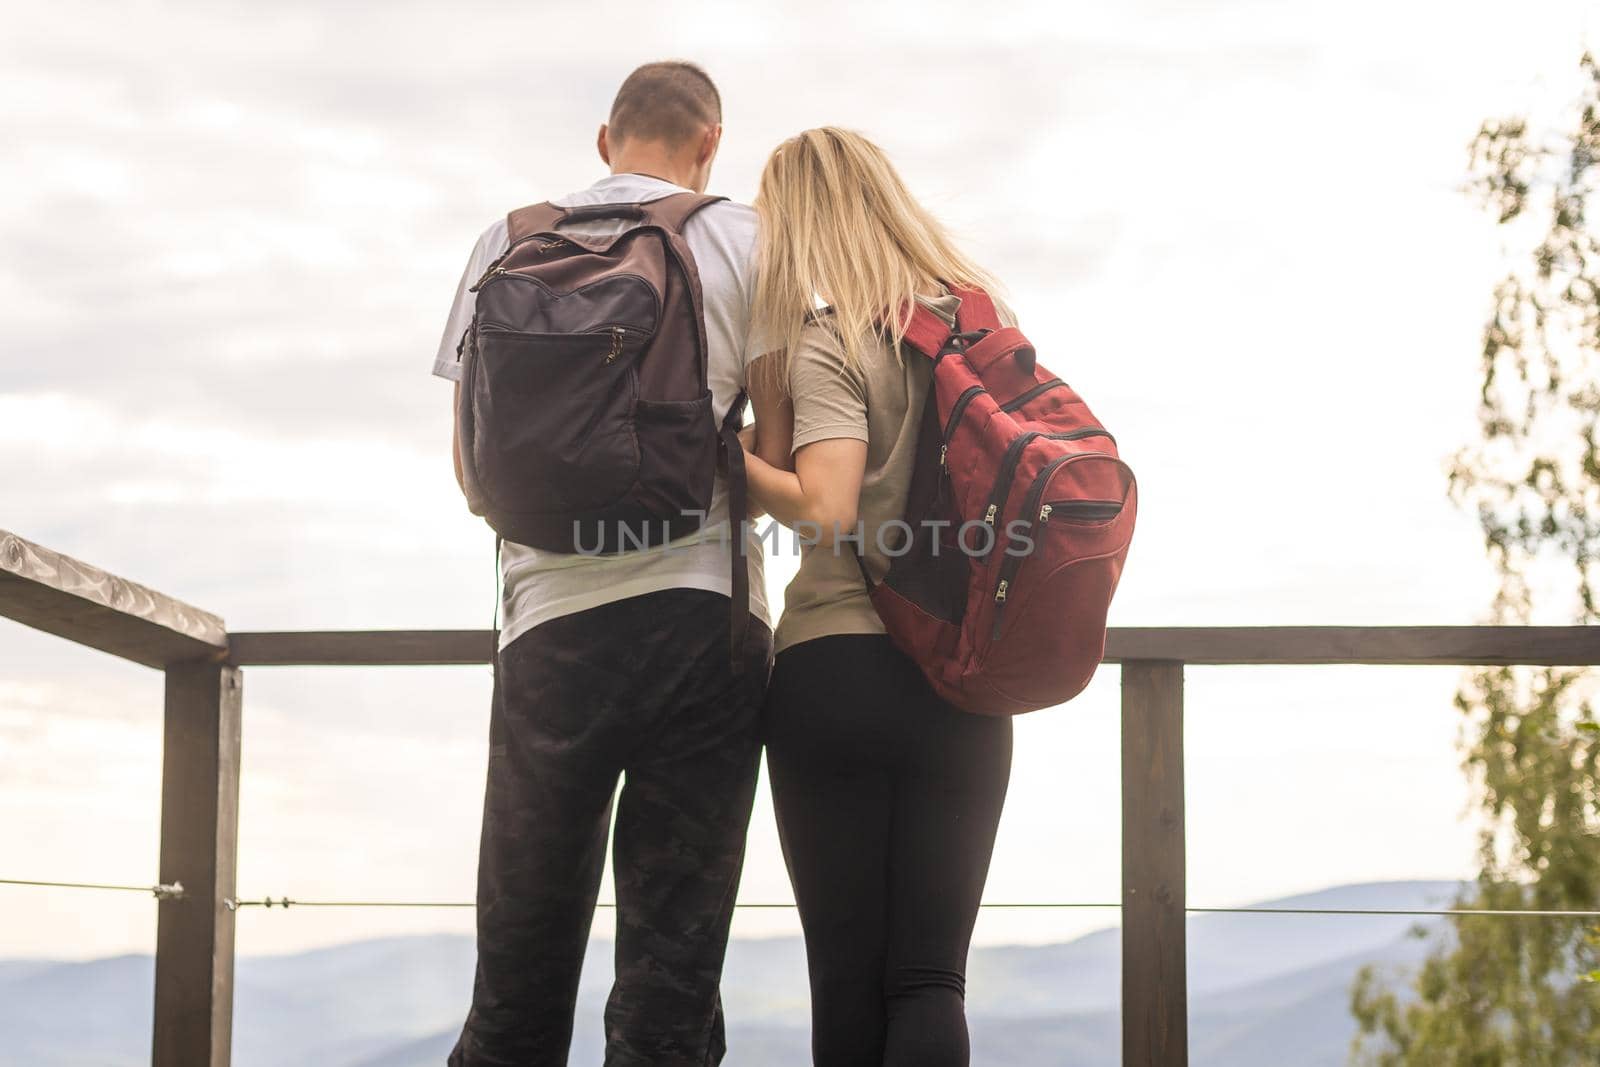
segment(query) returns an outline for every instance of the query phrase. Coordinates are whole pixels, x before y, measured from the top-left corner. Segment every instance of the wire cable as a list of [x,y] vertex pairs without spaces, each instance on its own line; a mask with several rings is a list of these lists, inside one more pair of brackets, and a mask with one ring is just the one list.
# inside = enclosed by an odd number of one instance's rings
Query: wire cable
[[[1224,914],[1333,916],[1494,917],[1600,919],[1600,910],[1560,909],[1393,908],[1335,908],[1252,906],[1187,906],[1184,911],[1190,914]],[[246,900],[226,897],[224,904],[231,911],[247,908],[383,908],[462,909],[475,907],[475,903],[463,901],[353,900],[302,900],[286,897]],[[185,891],[181,883],[137,885],[0,878],[0,885],[28,887],[149,893],[159,900],[183,899]],[[979,907],[988,910],[1049,910],[1080,909],[1119,910],[1122,904],[1094,902],[984,902]],[[733,907],[744,910],[793,910],[798,906],[791,902],[740,902]],[[596,909],[616,909],[615,902],[599,902]]]
[[[1185,908],[1185,913],[1216,914],[1448,917],[1453,916],[1494,917],[1600,918],[1600,910],[1423,908],[1319,908],[1194,906]],[[231,909],[250,907],[289,907],[473,908],[472,902],[350,901],[311,900],[305,901],[284,897],[259,900],[230,900],[225,903]],[[1090,909],[1119,910],[1123,905],[1111,903],[1074,902],[984,902],[979,908],[997,910],[1038,909]],[[782,902],[735,903],[737,909],[794,910],[798,905]],[[600,909],[615,909],[615,902],[601,902],[595,906]]]
[[[280,908],[303,907],[338,908],[471,908],[476,906],[472,902],[449,901],[372,901],[300,900],[286,897],[274,898],[269,897],[259,900],[227,899],[224,904],[232,910],[250,907]],[[980,904],[981,909],[1118,909],[1121,905],[1109,903],[1054,902],[997,902]],[[733,906],[738,909],[777,910],[794,910],[798,906],[791,902],[740,902]],[[614,909],[618,906],[613,902],[600,902],[595,905],[597,909]]]
[[181,883],[146,885],[130,885],[15,879],[0,879],[0,885],[89,890],[137,892],[151,894],[158,900],[181,899],[184,895],[184,889]]
[[1194,913],[1266,914],[1306,915],[1356,915],[1534,917],[1600,918],[1600,910],[1504,909],[1484,909],[1464,908],[1442,909],[1325,908],[1236,907],[1187,907],[1185,912]]

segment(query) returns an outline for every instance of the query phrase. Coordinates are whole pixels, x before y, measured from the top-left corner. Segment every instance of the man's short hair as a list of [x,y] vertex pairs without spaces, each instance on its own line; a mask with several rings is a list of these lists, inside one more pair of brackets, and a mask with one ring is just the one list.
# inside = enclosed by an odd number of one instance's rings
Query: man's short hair
[[614,140],[638,139],[677,145],[692,141],[706,126],[721,123],[720,96],[712,80],[698,65],[684,61],[662,61],[643,65],[629,75],[617,93],[608,118],[609,136]]

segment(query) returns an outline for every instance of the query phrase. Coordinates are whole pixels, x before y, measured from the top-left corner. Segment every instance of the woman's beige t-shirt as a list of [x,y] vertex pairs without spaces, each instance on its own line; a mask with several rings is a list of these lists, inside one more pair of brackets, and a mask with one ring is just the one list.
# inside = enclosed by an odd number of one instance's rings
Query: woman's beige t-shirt
[[[902,360],[892,345],[877,339],[864,346],[859,367],[844,364],[843,346],[828,322],[809,323],[789,361],[788,377],[794,412],[793,450],[818,441],[845,438],[867,442],[867,455],[859,506],[859,544],[874,582],[887,572],[890,560],[878,543],[879,527],[903,517],[931,375],[931,361],[912,351]],[[803,547],[799,571],[786,589],[784,608],[775,637],[775,651],[820,637],[841,634],[881,634],[885,630],[872,604],[849,543]],[[918,300],[953,326],[960,299],[948,294]],[[995,301],[1003,324],[1015,324],[1008,310]],[[883,539],[893,546],[896,538],[891,530]]]

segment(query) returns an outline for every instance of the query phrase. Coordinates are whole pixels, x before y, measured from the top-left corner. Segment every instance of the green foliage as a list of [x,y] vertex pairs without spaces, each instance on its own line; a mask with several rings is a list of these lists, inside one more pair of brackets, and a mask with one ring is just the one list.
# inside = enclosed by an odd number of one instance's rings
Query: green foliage
[[[1451,498],[1476,512],[1499,583],[1490,614],[1495,623],[1515,624],[1558,615],[1586,625],[1600,621],[1600,435],[1600,243],[1587,211],[1600,171],[1600,65],[1588,54],[1582,58],[1583,89],[1570,115],[1546,142],[1523,118],[1485,122],[1472,145],[1472,182],[1511,240],[1529,235],[1525,256],[1496,288],[1483,342],[1479,440],[1457,454],[1450,475]],[[1559,1067],[1600,1064],[1600,928],[1579,917],[1456,917],[1408,986],[1366,969],[1351,993],[1359,1027],[1352,1062],[1380,1067]],[[1498,667],[1472,670],[1459,691],[1466,765],[1486,818],[1479,877],[1456,903],[1463,909],[1600,910],[1600,730],[1589,695],[1593,680],[1581,669]]]

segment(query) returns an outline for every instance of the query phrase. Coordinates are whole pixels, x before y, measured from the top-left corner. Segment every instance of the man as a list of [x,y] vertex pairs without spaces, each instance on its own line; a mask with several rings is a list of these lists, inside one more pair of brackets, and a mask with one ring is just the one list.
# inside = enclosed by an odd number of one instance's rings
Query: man
[[[741,670],[730,656],[731,539],[726,488],[720,475],[702,530],[668,545],[605,556],[545,552],[506,542],[502,558],[504,591],[479,868],[477,966],[471,1010],[449,1062],[453,1067],[536,1067],[567,1064],[579,977],[606,853],[613,794],[621,776],[613,850],[617,903],[616,978],[606,1010],[606,1065],[716,1065],[725,1051],[719,984],[760,757],[756,723],[772,654],[757,540],[748,549],[752,617]],[[612,175],[554,203],[560,207],[648,201],[687,190],[704,192],[721,137],[720,95],[704,71],[687,62],[643,65],[626,79],[598,136],[598,151]],[[739,393],[750,361],[749,314],[756,221],[750,208],[719,201],[694,214],[682,228],[702,285],[709,386],[719,422]],[[434,366],[434,374],[459,382],[458,344],[472,321],[476,297],[468,289],[508,247],[504,218],[482,234],[463,275]],[[616,234],[629,224],[609,218],[562,227],[583,236]]]

